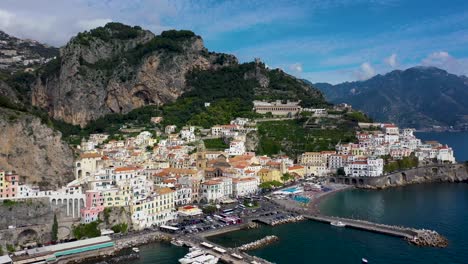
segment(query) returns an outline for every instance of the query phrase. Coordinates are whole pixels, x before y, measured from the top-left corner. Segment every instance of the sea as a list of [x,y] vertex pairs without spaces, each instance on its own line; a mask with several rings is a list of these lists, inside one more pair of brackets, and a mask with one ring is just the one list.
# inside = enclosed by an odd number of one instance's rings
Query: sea
[[[279,242],[248,253],[276,263],[294,264],[299,263],[361,263],[361,258],[365,258],[372,264],[420,263],[429,264],[435,263],[456,264],[468,263],[468,183],[439,183],[414,185],[383,190],[350,190],[338,193],[324,200],[320,206],[321,212],[328,215],[347,217],[374,221],[382,223],[435,230],[449,239],[449,246],[445,248],[428,248],[411,245],[399,238],[370,232],[336,227],[326,224],[309,221],[272,227],[265,226],[257,229],[238,231],[208,238],[212,241],[225,246],[234,247],[259,239],[267,235],[275,235],[280,238]],[[176,264],[178,259],[184,256],[186,249],[164,244],[157,243],[140,247],[141,259],[131,262],[137,264]],[[423,140],[435,140],[453,147],[457,161],[468,161],[468,133],[444,133],[423,132],[415,134]]]

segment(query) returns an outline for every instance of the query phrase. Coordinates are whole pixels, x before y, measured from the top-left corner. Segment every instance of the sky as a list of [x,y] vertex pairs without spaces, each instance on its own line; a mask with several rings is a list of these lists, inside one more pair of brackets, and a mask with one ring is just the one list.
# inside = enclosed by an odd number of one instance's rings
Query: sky
[[294,76],[316,82],[339,83],[345,81],[365,80],[375,75],[419,65],[439,67],[458,75],[468,75],[468,0],[462,0],[315,0],[301,1],[261,0],[256,1],[244,0],[235,1],[193,0],[65,0],[0,0],[0,30],[18,37],[34,39],[58,47],[65,45],[70,38],[80,32],[114,21],[132,25],[139,25],[157,34],[166,29],[188,29],[203,37],[206,47],[212,51],[234,54],[243,62],[251,61],[255,58],[260,58],[271,68],[280,68]]

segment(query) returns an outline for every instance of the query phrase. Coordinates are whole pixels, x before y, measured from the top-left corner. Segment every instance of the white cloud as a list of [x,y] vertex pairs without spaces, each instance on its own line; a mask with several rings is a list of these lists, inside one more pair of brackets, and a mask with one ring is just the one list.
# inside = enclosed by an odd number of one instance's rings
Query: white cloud
[[365,62],[361,64],[359,70],[355,71],[355,77],[359,80],[366,80],[374,76],[376,73],[375,69],[372,66],[369,62]]
[[303,71],[303,67],[301,63],[296,63],[289,65],[289,67],[288,67],[290,71],[294,74],[301,74]]
[[393,53],[392,55],[387,58],[385,58],[385,63],[390,66],[390,67],[395,68],[398,66],[397,55],[398,54]]
[[463,58],[459,59],[454,57],[446,51],[438,51],[430,54],[421,61],[422,65],[428,66],[432,66],[440,68],[446,70],[451,73],[461,75],[468,75],[468,58]]

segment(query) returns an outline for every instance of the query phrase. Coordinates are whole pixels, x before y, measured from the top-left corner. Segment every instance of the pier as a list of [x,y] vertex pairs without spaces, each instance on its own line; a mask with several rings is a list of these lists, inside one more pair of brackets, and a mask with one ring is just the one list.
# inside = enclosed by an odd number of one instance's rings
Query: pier
[[[244,264],[248,263],[257,264],[272,264],[272,263],[263,259],[258,257],[252,256],[238,249],[224,247],[209,241],[205,238],[200,236],[186,236],[181,239],[186,246],[200,248],[204,250],[208,253],[217,257],[221,263]],[[204,246],[208,244],[212,246],[210,247]]]
[[339,221],[346,225],[346,227],[378,233],[379,233],[402,238],[411,243],[419,246],[440,247],[446,247],[448,244],[448,240],[436,232],[430,230],[409,228],[405,227],[381,224],[368,221],[326,216],[320,215],[304,215],[304,218],[319,222],[331,224],[332,222]]

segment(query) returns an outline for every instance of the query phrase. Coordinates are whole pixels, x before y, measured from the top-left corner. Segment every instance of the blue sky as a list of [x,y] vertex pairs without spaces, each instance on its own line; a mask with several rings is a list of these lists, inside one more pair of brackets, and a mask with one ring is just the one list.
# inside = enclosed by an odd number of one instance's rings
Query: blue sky
[[166,29],[190,29],[203,37],[206,45],[210,50],[235,54],[242,61],[250,61],[259,56],[270,68],[281,68],[298,77],[308,79],[313,82],[327,82],[336,83],[344,81],[361,80],[396,69],[403,69],[417,65],[430,65],[443,68],[453,73],[468,75],[468,1],[454,0],[445,1],[395,0],[332,0],[286,1],[273,0],[263,1],[228,1],[110,0],[95,1],[85,0],[50,0],[46,2],[31,0],[1,0],[0,5],[0,29],[20,37],[36,39],[57,46],[63,45],[72,36],[78,32],[98,26],[110,21],[118,21],[133,25],[140,25],[156,33]]

